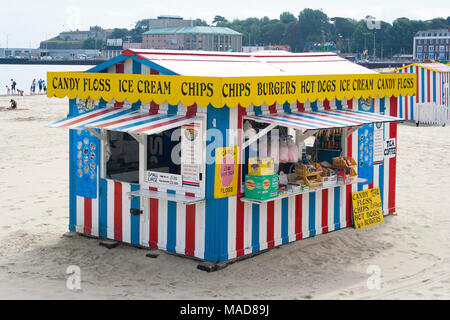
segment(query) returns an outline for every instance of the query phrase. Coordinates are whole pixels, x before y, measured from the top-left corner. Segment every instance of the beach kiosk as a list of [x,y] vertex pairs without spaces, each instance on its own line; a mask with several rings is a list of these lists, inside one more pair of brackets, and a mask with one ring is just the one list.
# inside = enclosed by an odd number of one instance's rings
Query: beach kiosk
[[48,97],[70,98],[69,116],[48,126],[70,129],[70,198],[69,229],[74,232],[160,250],[214,262],[229,261],[302,239],[353,226],[351,198],[354,191],[380,188],[383,212],[386,216],[395,212],[396,156],[398,109],[398,96],[414,95],[416,91],[416,76],[408,74],[380,74],[348,61],[333,53],[302,53],[260,52],[254,54],[214,52],[136,50],[128,49],[119,56],[82,73],[48,73]]
[[414,74],[417,78],[417,86],[415,96],[407,96],[399,98],[399,116],[407,120],[432,124],[445,124],[449,119],[449,114],[448,109],[450,106],[450,65],[439,63],[413,63],[397,69],[392,72],[404,74]]

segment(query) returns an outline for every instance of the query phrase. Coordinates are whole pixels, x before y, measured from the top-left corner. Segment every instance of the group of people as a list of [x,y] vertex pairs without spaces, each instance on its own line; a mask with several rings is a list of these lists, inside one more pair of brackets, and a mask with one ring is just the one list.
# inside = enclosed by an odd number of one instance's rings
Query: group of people
[[38,87],[39,89],[39,93],[46,93],[47,89],[47,87],[45,81],[45,80],[40,79],[37,82],[35,78],[32,82],[30,92],[31,93],[33,94],[36,93],[36,88]]
[[11,86],[10,88],[7,84],[6,86],[6,90],[8,95],[15,94],[19,94],[17,95],[23,96],[24,94],[24,90],[19,90],[21,89],[16,88],[17,84],[12,78],[11,80]]
[[[30,90],[30,94],[35,94],[38,87],[38,93],[46,93],[47,89],[47,86],[45,80],[41,79],[40,78],[37,82],[35,78],[32,82]],[[11,79],[11,86],[10,88],[7,84],[6,86],[6,90],[8,95],[12,95],[17,94],[21,96],[25,95],[24,94],[24,90],[17,89],[17,84],[15,80]]]

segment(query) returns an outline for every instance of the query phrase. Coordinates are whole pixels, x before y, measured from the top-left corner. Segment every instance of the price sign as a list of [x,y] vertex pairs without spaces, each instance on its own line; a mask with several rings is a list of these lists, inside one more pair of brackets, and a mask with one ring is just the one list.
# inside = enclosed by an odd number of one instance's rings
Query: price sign
[[379,187],[375,189],[366,190],[358,192],[352,194],[353,214],[355,227],[358,229],[361,229],[384,222],[384,221],[380,191]]

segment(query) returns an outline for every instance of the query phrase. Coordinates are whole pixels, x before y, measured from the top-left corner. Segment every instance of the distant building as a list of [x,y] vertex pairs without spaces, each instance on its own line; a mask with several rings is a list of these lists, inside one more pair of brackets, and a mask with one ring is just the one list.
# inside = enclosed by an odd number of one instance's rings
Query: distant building
[[281,50],[282,51],[291,52],[291,46],[289,45],[268,45],[263,48],[266,50],[273,50],[277,51]]
[[123,50],[130,49],[142,49],[142,43],[136,42],[124,42],[123,45]]
[[264,46],[243,46],[242,48],[242,52],[246,53],[250,53],[259,51],[263,51],[264,50]]
[[20,48],[0,48],[0,58],[18,58],[29,59],[36,58],[40,56],[42,52],[40,49]]
[[143,49],[162,49],[185,50],[220,51],[233,51],[240,52],[242,49],[242,34],[229,28],[221,27],[198,26],[194,27],[179,27],[153,28],[143,34]]
[[304,51],[305,52],[337,52],[337,48],[334,42],[316,43],[312,42],[308,42],[305,44]]
[[123,40],[121,39],[107,39],[106,41],[106,45],[101,51],[101,55],[105,58],[109,58],[107,59],[113,58],[120,55],[124,48],[123,47]]
[[446,29],[441,29],[421,31],[417,32],[414,38],[413,47],[413,58],[419,60],[432,60],[439,61],[450,60],[450,26]]
[[59,38],[63,41],[83,41],[89,39],[98,39],[105,40],[112,34],[113,30],[110,29],[106,30],[98,26],[94,26],[89,28],[89,31],[69,31],[63,32],[59,34]]
[[250,53],[260,51],[268,50],[273,51],[277,51],[281,50],[282,51],[291,52],[291,47],[288,45],[267,45],[265,46],[243,46],[242,48],[242,52],[246,53]]
[[180,27],[193,27],[194,25],[194,21],[192,20],[185,20],[181,17],[179,16],[167,15],[162,15],[157,17],[157,19],[150,19],[149,22],[149,29],[159,28]]
[[0,48],[0,58],[18,58],[34,60],[44,59],[47,60],[79,59],[85,58],[88,59],[100,58],[101,56],[99,50],[79,49],[48,49],[12,48]]

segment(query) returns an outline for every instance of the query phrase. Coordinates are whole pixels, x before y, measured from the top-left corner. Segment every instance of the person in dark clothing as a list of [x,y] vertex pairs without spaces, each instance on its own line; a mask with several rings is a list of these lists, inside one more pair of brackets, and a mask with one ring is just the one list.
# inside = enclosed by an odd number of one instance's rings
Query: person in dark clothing
[[16,83],[12,78],[11,80],[11,93],[14,94],[16,90]]
[[10,101],[11,105],[10,103],[10,108],[7,109],[9,110],[16,110],[17,108],[17,102],[15,100],[11,99]]

